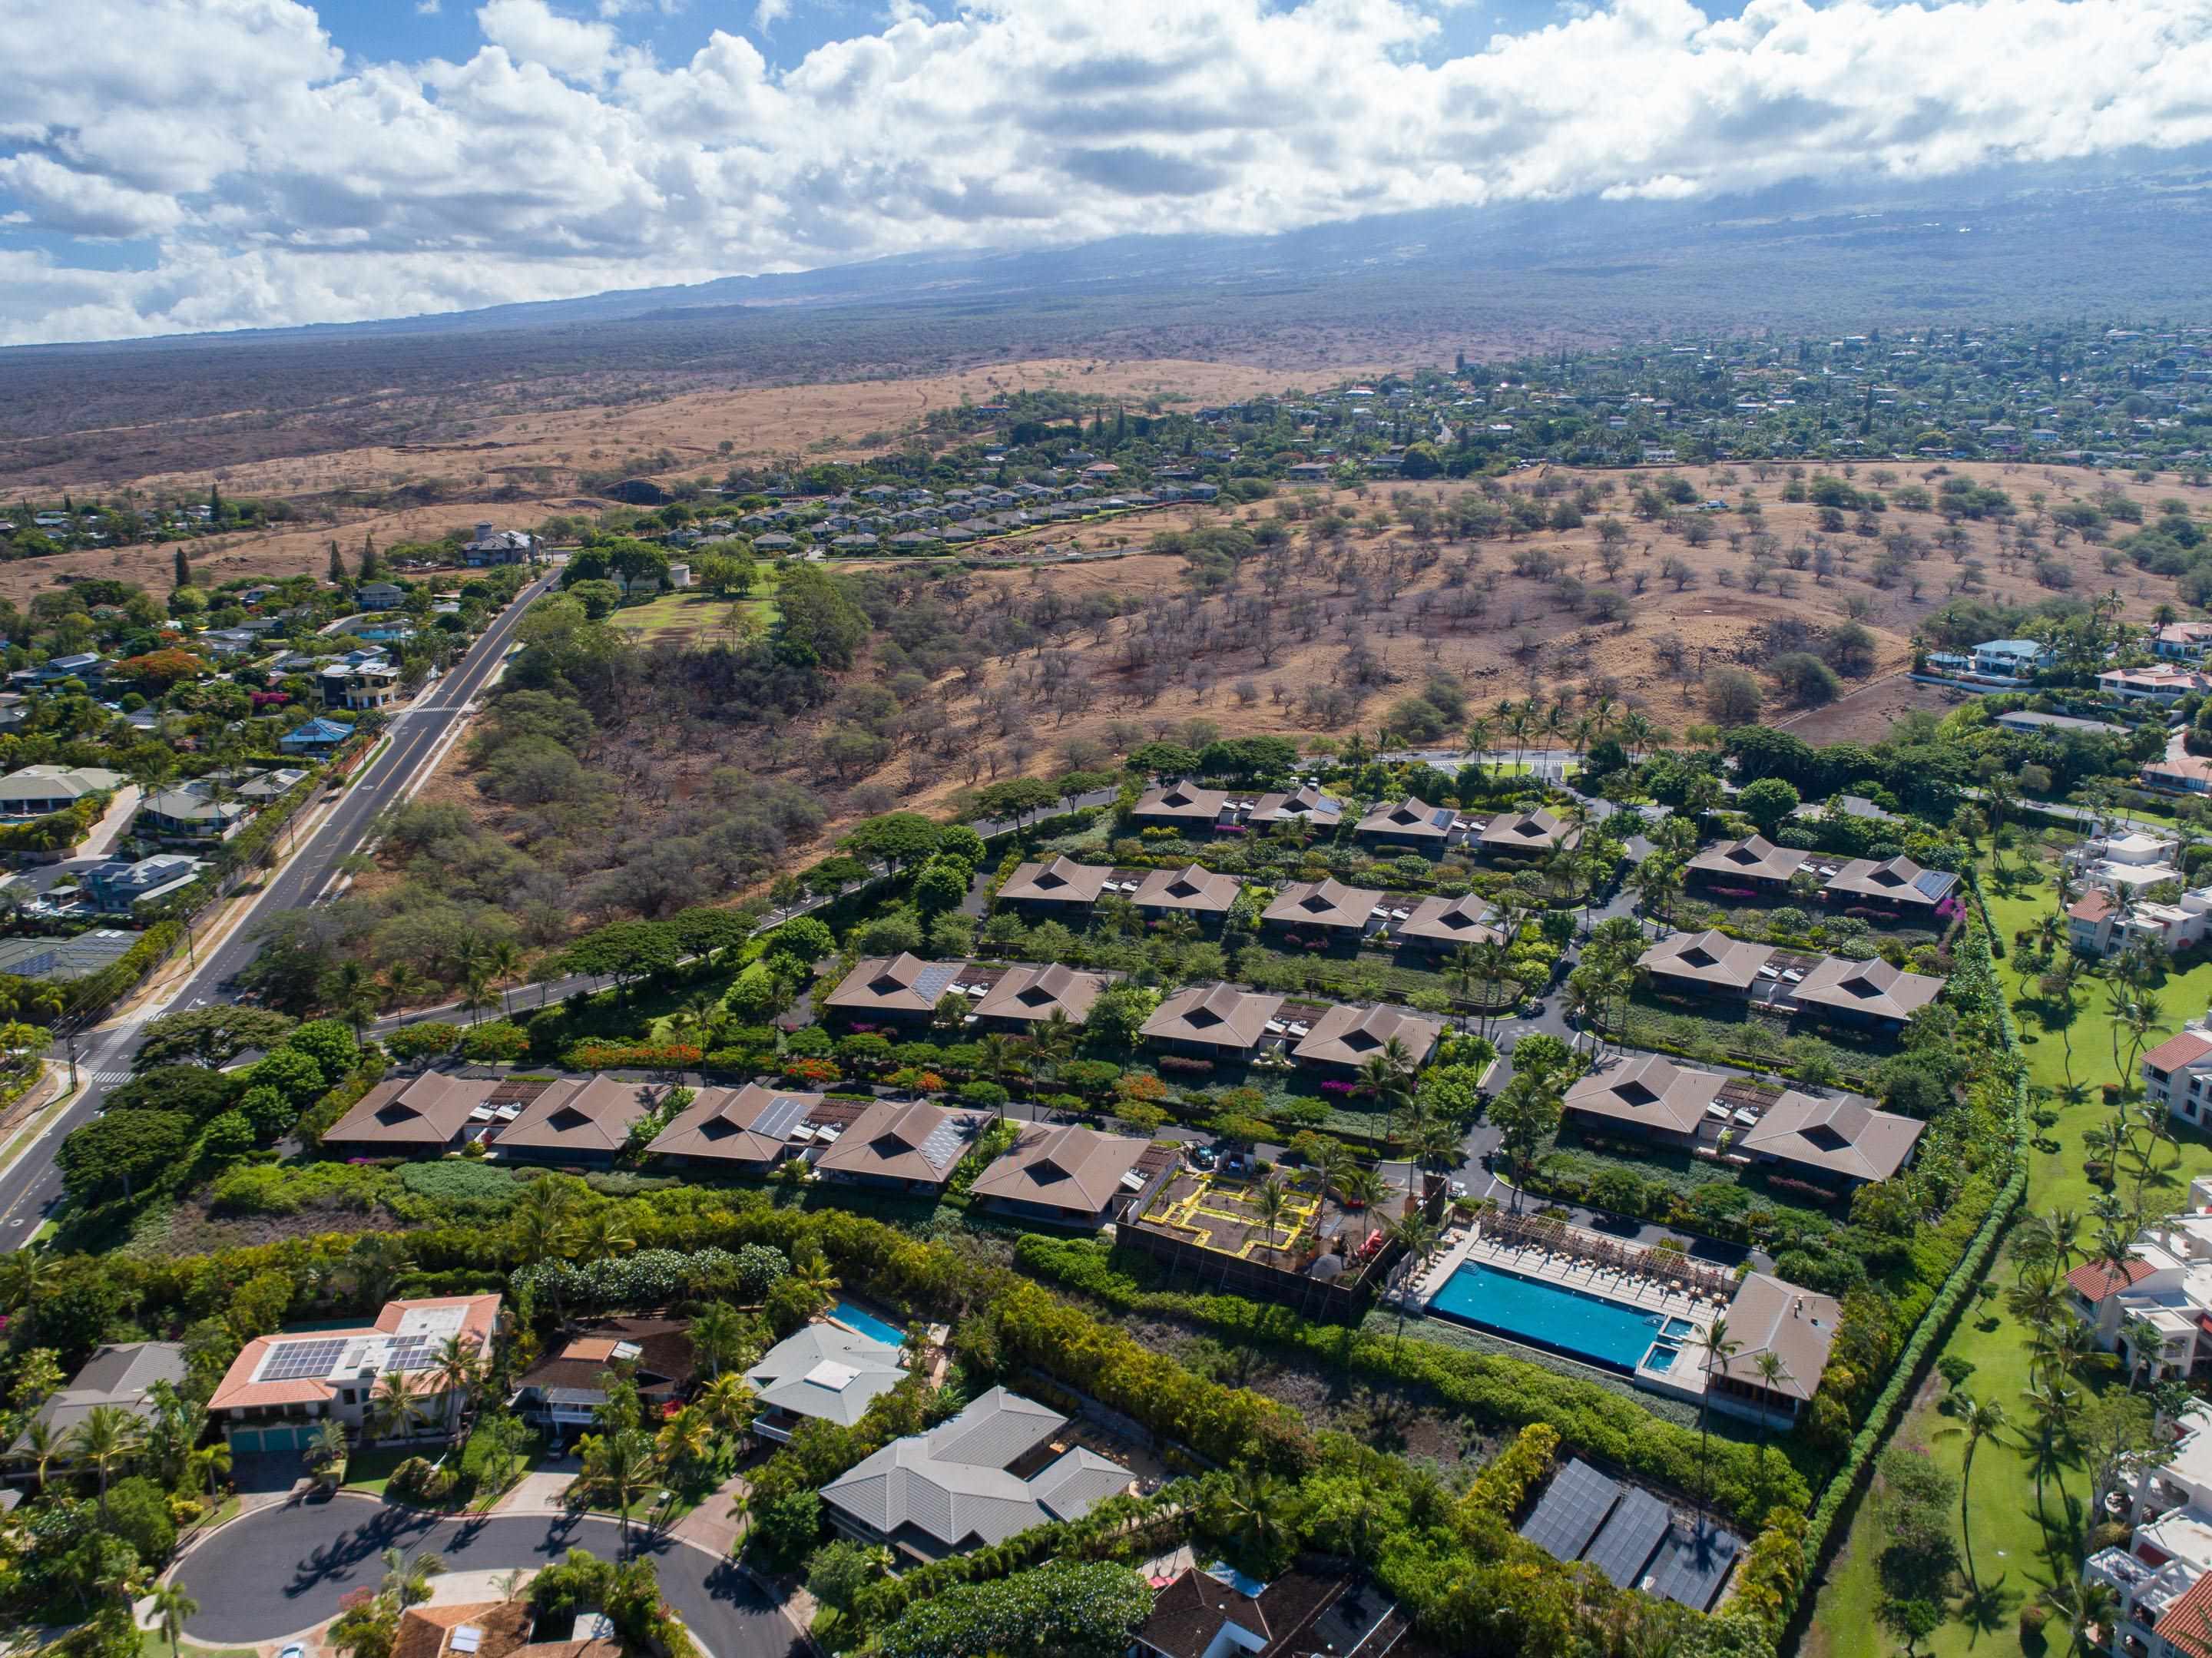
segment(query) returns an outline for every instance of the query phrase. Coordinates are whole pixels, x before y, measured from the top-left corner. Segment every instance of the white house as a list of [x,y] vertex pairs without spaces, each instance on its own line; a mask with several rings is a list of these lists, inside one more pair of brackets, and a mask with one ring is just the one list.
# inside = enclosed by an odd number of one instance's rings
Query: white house
[[2163,665],[2148,668],[2106,670],[2097,676],[2099,689],[2122,700],[2150,701],[2170,707],[2189,695],[2212,690],[2212,677],[2195,670],[2179,666]]
[[2026,678],[2056,660],[2056,653],[2049,645],[2026,639],[2003,639],[1983,642],[1974,647],[1971,661],[1974,672],[2001,677]]
[[2171,1440],[2161,1460],[2146,1467],[2124,1469],[2116,1494],[2126,1500],[2133,1535],[2126,1545],[2106,1547],[2091,1557],[2083,1568],[2087,1581],[2110,1588],[2117,1598],[2115,1615],[2104,1622],[2102,1649],[2114,1658],[2203,1658],[2212,1631],[2212,1408],[2198,1403],[2162,1429]]
[[2175,861],[2180,852],[2179,841],[2130,828],[2094,837],[2069,851],[2066,857],[2077,879],[2089,885],[2118,894],[2130,894],[2164,882],[2182,880],[2183,872]]
[[2212,1119],[2212,1039],[2207,1019],[2201,1019],[2143,1054],[2138,1065],[2149,1098],[2164,1105],[2171,1115],[2184,1122],[2202,1125]]

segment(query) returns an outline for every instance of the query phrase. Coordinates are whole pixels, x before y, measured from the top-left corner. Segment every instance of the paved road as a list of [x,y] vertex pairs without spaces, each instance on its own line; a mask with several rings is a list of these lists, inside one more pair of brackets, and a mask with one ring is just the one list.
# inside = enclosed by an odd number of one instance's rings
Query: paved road
[[556,580],[550,574],[522,591],[447,675],[428,689],[425,701],[395,715],[389,728],[391,740],[276,878],[267,884],[221,945],[199,956],[197,967],[165,1003],[132,1017],[100,1027],[77,1038],[76,1059],[85,1085],[77,1097],[15,1165],[0,1176],[0,1249],[17,1248],[59,1204],[63,1187],[52,1158],[63,1137],[99,1114],[106,1091],[126,1079],[142,1024],[156,1013],[233,999],[226,986],[252,961],[258,948],[254,934],[260,921],[283,910],[315,902],[362,841],[379,815],[398,798],[501,661],[525,609]]
[[[381,1582],[385,1548],[435,1553],[455,1572],[543,1568],[578,1546],[607,1560],[621,1555],[617,1522],[605,1518],[532,1515],[456,1521],[349,1495],[324,1501],[266,1509],[234,1522],[188,1554],[173,1575],[200,1605],[184,1632],[211,1647],[251,1644],[294,1634],[337,1615],[343,1594]],[[696,1548],[633,1529],[634,1549],[653,1556],[663,1595],[712,1658],[802,1658],[803,1645],[793,1626],[735,1566]]]

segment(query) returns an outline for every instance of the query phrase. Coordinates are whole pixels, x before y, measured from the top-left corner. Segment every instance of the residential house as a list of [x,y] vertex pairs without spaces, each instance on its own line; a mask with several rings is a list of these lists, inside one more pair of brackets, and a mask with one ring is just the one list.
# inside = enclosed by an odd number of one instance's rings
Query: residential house
[[1657,1054],[1633,1052],[1601,1060],[1569,1088],[1563,1101],[1565,1115],[1601,1132],[1622,1132],[1662,1145],[1684,1148],[1694,1143],[1709,1108],[1716,1103],[1724,1079],[1716,1074],[1686,1068]]
[[2186,732],[2176,732],[2170,735],[2163,758],[2143,765],[2140,775],[2145,786],[2166,793],[2202,794],[2212,791],[2212,760],[2188,752]]
[[830,1102],[822,1095],[767,1087],[750,1082],[738,1089],[704,1088],[647,1144],[647,1154],[671,1165],[735,1173],[764,1174],[791,1157],[802,1156],[823,1142],[823,1130],[842,1131],[866,1108],[854,1102]]
[[1055,963],[1048,966],[1015,966],[1006,970],[975,1005],[974,1017],[980,1027],[1030,1034],[1059,1014],[1071,1025],[1082,1026],[1093,1005],[1109,984],[1109,977]]
[[1020,864],[999,890],[996,901],[1032,916],[1063,920],[1079,926],[1115,876],[1111,866],[1085,865],[1060,854],[1046,862],[1031,861]]
[[[1728,1333],[1736,1349],[1707,1376],[1707,1396],[1714,1410],[1786,1430],[1797,1421],[1816,1393],[1840,1323],[1842,1309],[1838,1301],[1761,1272],[1744,1275],[1726,1312]],[[1761,1356],[1770,1352],[1782,1362],[1771,1381],[1761,1372]]]
[[435,1368],[440,1350],[450,1340],[481,1358],[488,1355],[502,1305],[497,1294],[388,1302],[372,1327],[306,1330],[258,1337],[246,1343],[208,1401],[210,1420],[225,1434],[234,1454],[296,1451],[311,1445],[319,1423],[334,1419],[356,1433],[364,1429],[374,1393],[386,1376],[398,1377],[412,1394],[420,1416],[410,1433],[443,1433],[450,1425],[451,1400]]
[[2138,1065],[2148,1099],[2163,1105],[2172,1118],[2196,1126],[2212,1126],[2212,1029],[2202,1017],[2142,1055]]
[[376,1084],[320,1138],[323,1150],[337,1157],[431,1158],[459,1147],[466,1139],[484,1139],[518,1118],[526,1104],[556,1089],[565,1094],[577,1085],[573,1078],[550,1084],[540,1079],[465,1077],[441,1072],[427,1072],[413,1077],[389,1077]]
[[404,603],[406,596],[404,590],[392,583],[373,580],[357,587],[355,595],[356,603],[367,610],[379,611],[397,608]]
[[465,562],[477,568],[526,563],[531,562],[538,544],[537,537],[526,531],[497,529],[488,521],[477,524],[472,537],[460,547]]
[[1891,1178],[1909,1164],[1927,1126],[1922,1120],[1877,1109],[1871,1102],[1852,1095],[1827,1100],[1789,1089],[1760,1112],[1758,1124],[1742,1133],[1736,1149],[1759,1161],[1790,1165],[1793,1172],[1808,1172],[1823,1182],[1847,1189]]
[[886,1445],[821,1489],[820,1496],[831,1525],[863,1542],[886,1545],[911,1559],[936,1560],[994,1544],[1043,1523],[1079,1520],[1105,1498],[1129,1491],[1136,1479],[1131,1472],[1079,1446],[1063,1448],[1055,1442],[1068,1421],[1057,1412],[996,1386],[950,1420],[927,1431]]
[[2170,708],[2189,695],[2200,695],[2212,689],[2212,677],[2195,669],[2170,665],[2138,669],[2112,669],[2098,673],[2096,682],[2100,690],[2123,701],[2147,701]]
[[1393,920],[1390,929],[1401,950],[1413,950],[1439,959],[1463,947],[1480,943],[1505,943],[1505,934],[1492,922],[1496,913],[1480,896],[1471,893],[1453,899],[1435,896],[1422,898],[1402,920]]
[[355,734],[352,725],[318,716],[307,720],[279,738],[277,746],[283,753],[325,758]]
[[1224,924],[1243,890],[1243,882],[1235,876],[1209,871],[1194,863],[1178,870],[1153,870],[1144,878],[1129,900],[1139,914],[1149,921],[1161,921],[1176,915],[1186,916],[1208,929]]
[[847,1428],[855,1426],[870,1405],[909,1376],[901,1348],[826,1320],[808,1324],[769,1350],[745,1376],[759,1405],[751,1430],[762,1439],[784,1442],[807,1420],[828,1421]]
[[1462,828],[1456,813],[1449,808],[1432,807],[1410,795],[1397,803],[1381,803],[1360,820],[1354,831],[1356,839],[1370,845],[1398,847],[1432,855],[1441,853]]
[[1352,944],[1384,924],[1389,916],[1380,908],[1383,896],[1380,890],[1350,887],[1331,877],[1318,882],[1287,882],[1261,914],[1262,926],[1289,941]]
[[1881,861],[1866,859],[1852,859],[1827,879],[1824,887],[1828,902],[1852,914],[1871,910],[1872,919],[1901,920],[1939,930],[1960,912],[1960,878],[1953,872],[1924,868],[1911,859],[1901,855]]
[[1480,832],[1476,842],[1482,855],[1488,857],[1504,856],[1540,859],[1559,849],[1571,850],[1579,846],[1583,833],[1545,808],[1531,811],[1507,811],[1492,818]]
[[[552,1628],[541,1630],[527,1597],[494,1601],[447,1602],[410,1606],[401,1612],[392,1639],[388,1658],[622,1658],[623,1648],[603,1614],[593,1612],[546,1619]],[[553,1638],[564,1631],[569,1638]]]
[[1224,983],[1188,987],[1166,997],[1140,1028],[1140,1038],[1169,1050],[1214,1058],[1233,1058],[1248,1054],[1259,1043],[1284,1003],[1284,997],[1271,993],[1250,992]]
[[364,660],[335,662],[323,668],[319,674],[325,706],[361,712],[390,708],[398,699],[400,670],[379,656]]
[[1338,1004],[1329,1007],[1291,1048],[1291,1057],[1299,1063],[1344,1072],[1355,1072],[1395,1042],[1412,1065],[1426,1065],[1439,1046],[1445,1027],[1441,1019],[1388,1005],[1364,1007]]
[[203,860],[181,853],[161,853],[137,860],[122,859],[106,861],[85,872],[80,878],[85,895],[97,909],[109,913],[128,913],[157,905],[192,884],[206,865]]
[[2016,708],[1995,715],[1993,722],[2002,729],[2021,734],[2063,736],[2076,733],[2125,739],[2131,735],[2129,726],[2100,720]]
[[2156,1460],[2123,1469],[2117,1494],[2130,1498],[2130,1537],[2090,1555],[2082,1572],[2087,1584],[2112,1591],[2112,1612],[2095,1629],[2107,1658],[2212,1658],[2212,1410],[2199,1402],[2163,1428],[2170,1441]]
[[1268,828],[1286,822],[1302,822],[1321,834],[1332,831],[1342,822],[1343,803],[1310,782],[1291,792],[1262,793],[1253,805],[1248,822],[1256,828]]
[[2184,880],[2179,840],[2130,828],[2092,837],[2066,853],[2066,861],[2071,873],[2084,885],[2105,890],[2117,895],[2134,895],[2150,886]]
[[887,1022],[906,1025],[926,1024],[933,1019],[939,999],[962,985],[971,964],[963,961],[932,963],[904,952],[892,958],[864,958],[817,1006],[824,1014],[843,1022]]
[[1235,823],[1235,815],[1228,810],[1230,798],[1224,791],[1200,788],[1176,780],[1148,788],[1132,810],[1132,820],[1141,827],[1167,828],[1192,837],[1209,835],[1217,826]]
[[610,1168],[626,1145],[632,1126],[659,1108],[671,1090],[668,1084],[633,1082],[597,1075],[576,1088],[552,1088],[527,1104],[516,1119],[499,1130],[492,1144],[499,1158]]
[[9,673],[9,683],[20,689],[49,688],[74,678],[90,689],[97,689],[104,678],[106,660],[96,653],[76,653],[53,658],[42,664]]
[[[1095,1229],[1112,1220],[1121,1206],[1142,1193],[1151,1182],[1139,1167],[1152,1147],[1145,1139],[1104,1133],[1079,1125],[1024,1125],[1014,1145],[987,1166],[970,1187],[971,1199],[983,1208],[1026,1220]],[[1164,1152],[1160,1168],[1170,1155]]]
[[2025,680],[2057,660],[2056,652],[2047,644],[2026,639],[2000,639],[1975,645],[1970,656],[1973,672],[1983,676]]
[[1773,947],[1732,938],[1715,929],[1701,932],[1675,932],[1647,949],[1637,961],[1638,969],[1647,975],[1653,989],[1661,993],[1745,1000],[1762,978],[1778,979],[1768,968]]
[[1369,1599],[1346,1576],[1291,1570],[1264,1585],[1218,1562],[1206,1570],[1189,1566],[1157,1590],[1152,1614],[1133,1638],[1128,1658],[1298,1658],[1326,1653],[1334,1658],[1377,1658],[1407,1647],[1408,1621],[1388,1599]]
[[607,1380],[611,1374],[623,1374],[636,1388],[648,1415],[657,1416],[667,1406],[680,1403],[690,1385],[696,1364],[688,1321],[642,1317],[617,1317],[590,1323],[566,1339],[557,1351],[542,1357],[519,1379],[512,1406],[523,1418],[546,1430],[555,1442],[562,1443],[596,1427],[596,1413],[607,1403]]
[[100,1345],[64,1387],[49,1394],[35,1411],[33,1419],[46,1425],[58,1439],[64,1437],[96,1408],[112,1407],[143,1423],[152,1419],[156,1412],[151,1394],[155,1382],[165,1382],[181,1391],[185,1386],[188,1369],[185,1347],[178,1342],[138,1341]]
[[1788,994],[1801,1011],[1809,1011],[1818,1018],[1840,1024],[1892,1033],[1900,1031],[1912,1014],[1937,999],[1943,987],[1942,979],[1914,974],[1878,959],[1858,961],[1828,957],[1808,973]]
[[22,767],[0,780],[0,821],[25,822],[69,810],[88,795],[113,793],[129,780],[121,773],[104,768],[41,763]]
[[1804,850],[1777,845],[1759,835],[1739,841],[1718,842],[1700,851],[1684,865],[1686,877],[1729,896],[1735,889],[1749,896],[1768,897],[1786,895],[1790,880],[1811,855]]
[[2069,945],[2077,952],[2094,957],[2103,956],[2111,946],[2121,911],[2118,903],[2107,891],[2093,887],[2069,905],[2067,913]]
[[241,831],[254,813],[253,806],[211,779],[201,778],[155,791],[143,796],[133,821],[134,833],[167,841],[208,842],[226,841]]
[[868,1107],[832,1144],[817,1152],[813,1164],[819,1176],[833,1181],[927,1194],[941,1193],[957,1166],[991,1121],[986,1113],[954,1111],[928,1102],[884,1101]]
[[2176,622],[2161,626],[2150,641],[2152,653],[2165,660],[2201,665],[2212,653],[2212,623]]

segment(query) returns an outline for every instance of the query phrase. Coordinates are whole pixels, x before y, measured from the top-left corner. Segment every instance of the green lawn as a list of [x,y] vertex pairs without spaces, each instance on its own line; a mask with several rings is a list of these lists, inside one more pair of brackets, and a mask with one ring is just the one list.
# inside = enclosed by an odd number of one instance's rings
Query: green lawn
[[[615,626],[646,642],[672,634],[689,635],[695,642],[706,643],[726,633],[732,602],[695,591],[666,593],[646,604],[619,609],[611,619]],[[755,595],[737,603],[751,626],[765,630],[780,616],[771,583],[756,589]]]
[[[181,1652],[185,1658],[258,1658],[253,1649],[213,1649],[186,1641],[181,1643]],[[173,1649],[170,1643],[157,1628],[142,1631],[140,1648],[141,1658],[172,1658]]]
[[[1972,1624],[1954,1615],[1921,1649],[1936,1658],[1959,1658],[2019,1647],[2018,1610],[2051,1582],[2051,1551],[2060,1552],[2069,1571],[2081,1558],[2081,1512],[2087,1503],[2088,1476],[2077,1457],[2067,1463],[2059,1480],[2046,1482],[2045,1516],[2039,1518],[2031,1462],[2017,1448],[1985,1443],[1977,1454],[1970,1496],[1974,1552],[1986,1608]],[[2014,1005],[2033,1086],[2048,1090],[2060,1119],[2033,1154],[2026,1213],[2069,1208],[2086,1215],[2098,1192],[2081,1170],[2082,1132],[2111,1116],[2100,1085],[2119,1079],[2100,985],[2078,998],[2071,1033],[2077,1102],[2066,1103],[2066,1044],[2059,1031],[2043,1027],[2030,988],[2026,1008],[2008,946],[2011,934],[2051,909],[2054,892],[2045,871],[2007,890],[1990,883],[1990,912],[2008,949],[1997,970]],[[1903,1650],[1874,1620],[1879,1598],[1875,1567],[1881,1538],[1879,1503],[1863,1504],[1843,1558],[1835,1564],[1815,1610],[1808,1648],[1830,1658],[1875,1658]],[[1992,1317],[1971,1310],[1943,1351],[1976,1366],[1966,1386],[1978,1399],[1996,1400],[2019,1419],[2027,1379],[2026,1333],[1997,1305]],[[1919,1447],[1954,1472],[1960,1466],[1962,1441],[1936,1436],[1947,1419],[1932,1402],[1940,1383],[1901,1425],[1893,1443]],[[2212,1003],[2212,962],[2168,976],[2158,993],[2170,1031]],[[2212,1169],[2212,1143],[2184,1130],[2181,1162],[2168,1188],[2178,1199],[2192,1175]],[[2008,1286],[2010,1271],[2000,1264],[1992,1276]]]

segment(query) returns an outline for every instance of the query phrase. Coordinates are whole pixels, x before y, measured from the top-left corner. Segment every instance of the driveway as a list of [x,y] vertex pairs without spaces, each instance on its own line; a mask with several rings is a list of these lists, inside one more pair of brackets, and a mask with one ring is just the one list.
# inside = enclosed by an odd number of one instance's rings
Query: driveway
[[[606,1560],[621,1555],[620,1527],[613,1520],[588,1516],[442,1518],[361,1497],[341,1495],[326,1502],[267,1510],[224,1526],[186,1556],[173,1574],[200,1605],[185,1634],[210,1647],[251,1645],[301,1631],[337,1615],[342,1594],[380,1582],[384,1549],[435,1552],[453,1571],[535,1570],[580,1546]],[[663,1597],[684,1620],[709,1658],[805,1658],[805,1643],[792,1623],[730,1562],[633,1527],[633,1550],[655,1558]]]

